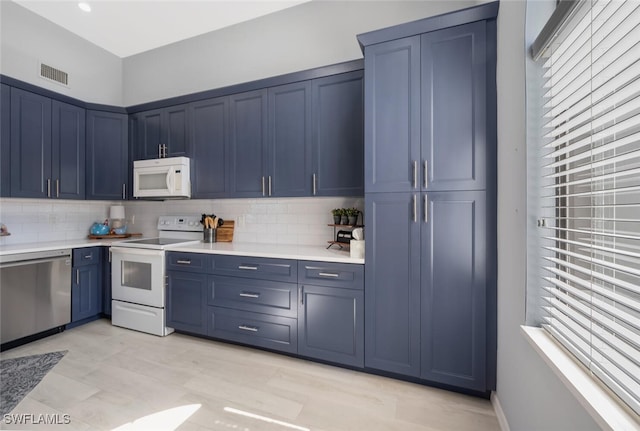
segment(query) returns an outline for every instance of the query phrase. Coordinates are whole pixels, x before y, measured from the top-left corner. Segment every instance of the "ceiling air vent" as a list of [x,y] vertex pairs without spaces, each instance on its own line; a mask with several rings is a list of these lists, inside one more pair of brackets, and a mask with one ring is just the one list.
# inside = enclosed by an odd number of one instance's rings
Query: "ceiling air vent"
[[68,86],[68,74],[65,72],[40,62],[40,76],[45,79],[67,86]]

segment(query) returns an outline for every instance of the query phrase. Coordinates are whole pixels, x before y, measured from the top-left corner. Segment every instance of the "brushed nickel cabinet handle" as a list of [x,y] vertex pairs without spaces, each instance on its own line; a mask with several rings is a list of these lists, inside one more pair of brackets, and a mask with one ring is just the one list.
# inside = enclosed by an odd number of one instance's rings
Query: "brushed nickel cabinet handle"
[[56,197],[58,197],[59,199],[60,193],[60,180],[58,179],[56,179]]
[[238,269],[243,270],[258,270],[258,267],[256,266],[240,265],[239,264]]
[[413,197],[413,221],[416,222],[417,222],[417,198],[415,194]]
[[122,184],[122,199],[125,200],[126,200],[126,184]]
[[313,188],[313,195],[315,196],[317,193],[317,175],[318,174],[314,173],[312,179],[313,177],[313,184],[312,182]]
[[178,264],[189,265],[191,264],[191,260],[187,259],[180,259],[176,260],[177,265]]
[[268,176],[268,196],[272,196],[272,177],[270,176]]
[[339,274],[332,273],[320,272],[319,271],[318,275],[323,277],[327,277],[338,278],[339,276]]
[[51,178],[47,179],[47,197],[51,197]]
[[241,297],[252,298],[259,298],[260,296],[260,294],[259,293],[247,292],[242,292],[238,295]]
[[424,160],[424,173],[423,171],[424,177],[424,188],[427,189],[428,187],[428,164],[427,160]]
[[262,176],[262,196],[265,196],[266,195],[265,182],[265,176]]
[[160,144],[158,144],[158,158],[162,158],[162,145]]
[[417,161],[413,161],[413,187],[414,189],[417,188],[418,180],[418,163]]
[[424,219],[425,223],[428,223],[428,212],[429,214],[428,199],[427,194],[425,194],[424,197]]
[[238,329],[251,332],[258,332],[259,328],[254,326],[244,325],[240,325],[239,324]]
[[80,276],[79,273],[79,269],[76,269],[76,285],[80,285],[80,279],[79,281]]

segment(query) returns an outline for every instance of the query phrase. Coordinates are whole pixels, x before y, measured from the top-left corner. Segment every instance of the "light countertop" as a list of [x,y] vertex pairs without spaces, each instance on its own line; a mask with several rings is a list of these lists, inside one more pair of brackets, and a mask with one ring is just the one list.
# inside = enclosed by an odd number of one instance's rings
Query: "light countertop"
[[0,247],[0,255],[6,255],[24,253],[46,251],[65,249],[69,248],[70,249],[97,246],[108,246],[117,241],[121,241],[123,239],[109,240],[76,239],[78,240],[65,240],[44,242],[4,245]]
[[227,242],[205,243],[200,243],[168,247],[166,251],[175,251],[201,253],[216,254],[250,256],[257,257],[306,260],[358,264],[364,264],[364,258],[351,258],[349,251],[342,251],[334,247],[327,249],[323,246],[276,244],[240,243]]
[[[357,264],[364,264],[364,258],[351,258],[349,251],[343,251],[333,247],[327,250],[325,245],[316,246],[302,245],[271,244],[218,242],[209,244],[200,242],[193,244],[167,247],[166,251],[174,251],[215,254],[237,255],[259,257],[318,261]],[[97,246],[109,246],[123,239],[103,240],[80,239],[76,240],[58,241],[19,244],[0,246],[0,255],[5,255],[63,249],[70,249]]]

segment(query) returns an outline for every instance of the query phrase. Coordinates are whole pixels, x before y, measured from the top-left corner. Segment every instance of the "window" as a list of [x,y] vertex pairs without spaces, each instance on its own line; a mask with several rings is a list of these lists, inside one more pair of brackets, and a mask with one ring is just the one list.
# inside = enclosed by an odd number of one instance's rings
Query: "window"
[[[533,258],[535,277],[528,280],[528,298],[528,318],[543,327],[632,409],[640,415],[640,0],[587,1],[561,2],[557,9],[564,15],[560,23],[556,12],[532,49],[540,67],[542,85],[541,90],[540,136],[535,171],[536,226],[531,229],[536,249],[529,254],[531,264]],[[539,40],[550,42],[540,48]]]

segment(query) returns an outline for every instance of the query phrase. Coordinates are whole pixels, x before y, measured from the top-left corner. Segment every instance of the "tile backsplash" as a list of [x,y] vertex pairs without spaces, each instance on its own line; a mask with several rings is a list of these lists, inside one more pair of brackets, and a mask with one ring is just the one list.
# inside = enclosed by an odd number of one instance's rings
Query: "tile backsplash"
[[[139,232],[146,236],[155,236],[158,216],[167,215],[214,213],[224,219],[235,221],[234,242],[271,243],[310,245],[323,245],[333,238],[333,228],[326,225],[332,223],[331,208],[355,207],[363,211],[364,199],[347,197],[309,197],[298,198],[232,199],[156,201],[132,201],[124,202],[126,217],[129,222],[129,232]],[[61,240],[85,239],[92,224],[103,221],[109,216],[109,206],[117,202],[2,198],[0,202],[0,221],[6,225],[12,236],[0,237],[0,245],[28,243]]]

